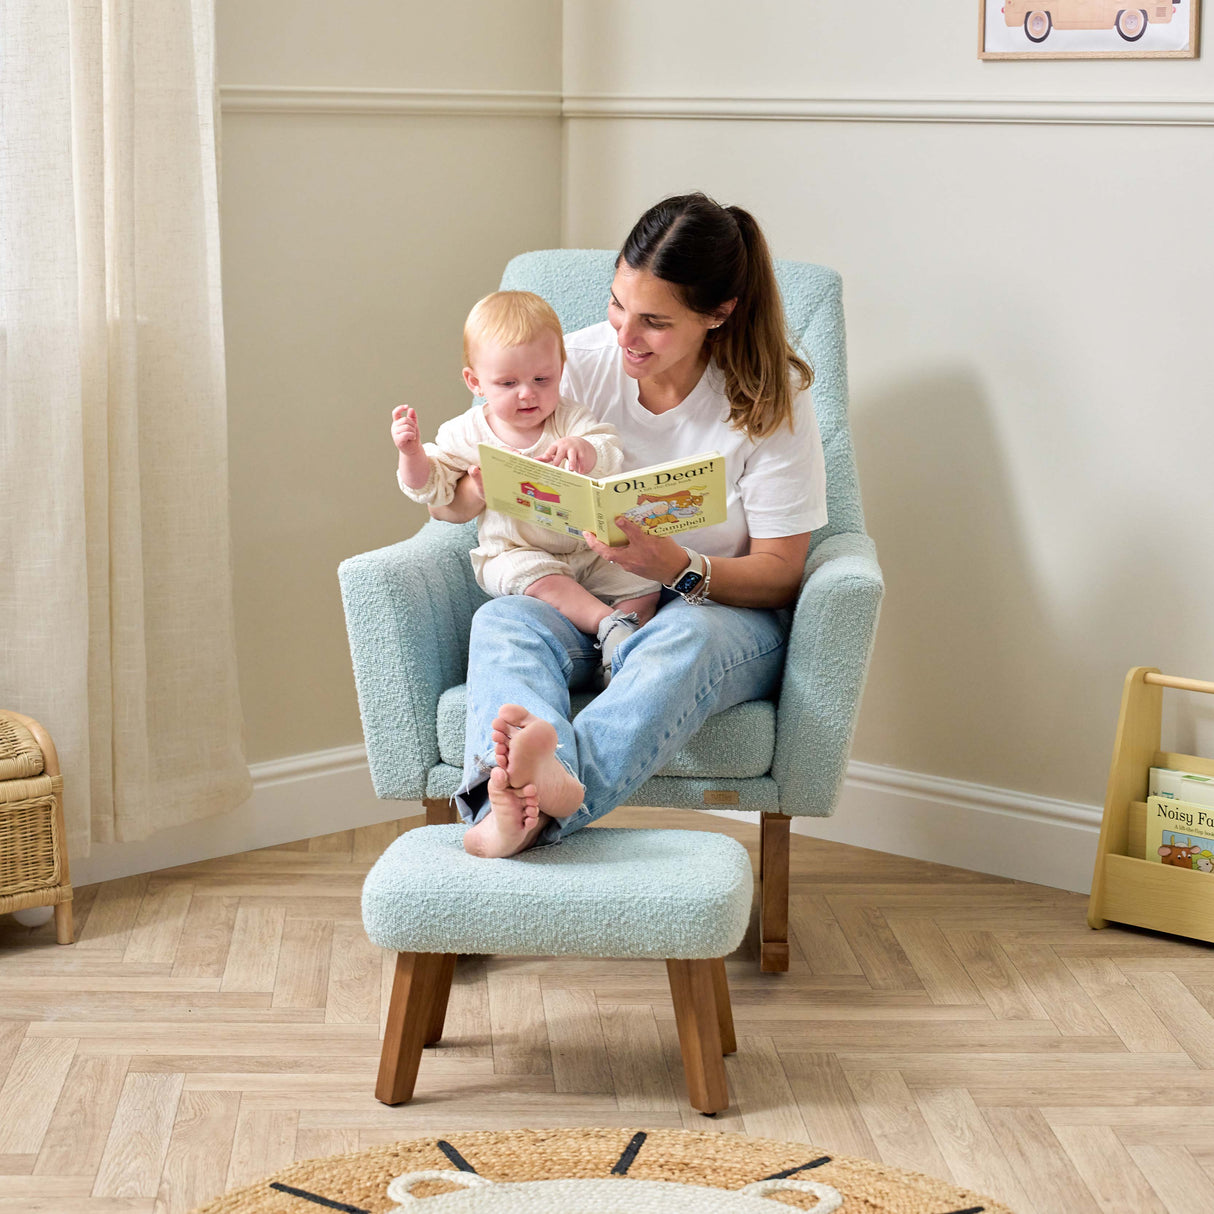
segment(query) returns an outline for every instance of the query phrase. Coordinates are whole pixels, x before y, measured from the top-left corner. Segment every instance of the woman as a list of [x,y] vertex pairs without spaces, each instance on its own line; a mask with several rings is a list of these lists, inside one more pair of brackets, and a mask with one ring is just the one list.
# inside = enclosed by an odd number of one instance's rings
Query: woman
[[[468,829],[464,846],[475,855],[502,857],[564,836],[612,810],[666,764],[712,712],[771,694],[781,678],[787,629],[813,530],[826,522],[824,460],[809,393],[812,371],[790,346],[771,259],[762,232],[748,212],[695,194],[666,199],[646,212],[632,229],[617,260],[606,322],[567,336],[563,394],[582,403],[619,432],[628,468],[716,450],[726,458],[728,520],[694,532],[694,549],[617,519],[630,543],[610,549],[588,535],[587,541],[601,556],[668,587],[656,617],[618,646],[608,687],[571,723],[569,689],[589,679],[599,664],[594,641],[539,599],[517,596],[494,599],[477,610],[471,627],[464,782],[455,798]],[[454,504],[435,516],[462,522],[484,507],[476,476],[462,481]]]

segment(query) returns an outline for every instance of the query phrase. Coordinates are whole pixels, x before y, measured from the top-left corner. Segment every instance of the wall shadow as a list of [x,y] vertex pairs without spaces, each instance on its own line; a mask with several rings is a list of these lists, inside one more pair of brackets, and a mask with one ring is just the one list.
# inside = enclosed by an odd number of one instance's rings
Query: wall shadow
[[[1120,687],[1108,698],[1108,660],[1072,644],[1067,623],[1049,610],[1016,507],[1007,461],[980,381],[965,371],[944,369],[898,382],[897,386],[853,403],[852,421],[868,528],[877,543],[888,589],[855,749],[857,759],[1004,788],[1091,803],[1101,801]],[[1094,733],[1085,725],[1095,712],[1100,719]]]

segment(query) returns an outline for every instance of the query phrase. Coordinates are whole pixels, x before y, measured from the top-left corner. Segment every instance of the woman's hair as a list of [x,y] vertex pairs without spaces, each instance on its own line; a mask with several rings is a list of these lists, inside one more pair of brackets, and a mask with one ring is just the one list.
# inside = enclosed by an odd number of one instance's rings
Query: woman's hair
[[524,291],[497,291],[483,298],[474,305],[465,322],[463,338],[464,361],[466,366],[473,367],[473,356],[478,346],[485,343],[507,348],[530,343],[545,334],[552,334],[556,339],[563,368],[566,356],[560,320],[551,305],[535,293]]
[[700,192],[665,199],[649,209],[634,225],[617,259],[633,270],[644,270],[670,284],[688,309],[711,316],[726,302],[736,298],[735,308],[719,327],[709,331],[710,353],[724,376],[731,425],[754,438],[763,437],[786,423],[792,428],[794,392],[808,388],[814,379],[812,369],[789,343],[782,302],[766,240],[754,217],[738,206],[723,207]]

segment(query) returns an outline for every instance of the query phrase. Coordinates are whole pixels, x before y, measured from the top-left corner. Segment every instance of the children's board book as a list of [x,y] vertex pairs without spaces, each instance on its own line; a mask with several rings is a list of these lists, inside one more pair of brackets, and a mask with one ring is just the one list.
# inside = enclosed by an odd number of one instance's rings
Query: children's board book
[[613,520],[620,515],[627,516],[652,535],[667,536],[726,521],[725,459],[715,451],[597,479],[486,444],[478,445],[487,507],[522,521],[563,533],[579,535],[584,531],[592,532],[601,541],[617,547],[628,541]]
[[1207,807],[1214,808],[1214,779],[1204,776],[1180,770],[1151,767],[1149,779],[1149,795],[1190,802]]
[[1214,807],[1153,795],[1148,798],[1146,829],[1146,859],[1172,866],[1214,874]]

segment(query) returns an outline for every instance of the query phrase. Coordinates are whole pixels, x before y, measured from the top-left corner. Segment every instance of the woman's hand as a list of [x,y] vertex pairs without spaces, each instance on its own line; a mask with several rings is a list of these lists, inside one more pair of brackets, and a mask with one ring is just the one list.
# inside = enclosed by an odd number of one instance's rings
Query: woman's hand
[[596,554],[630,572],[666,584],[670,583],[687,565],[686,551],[670,537],[653,537],[626,516],[619,516],[614,521],[629,541],[626,545],[613,547],[600,542],[592,532],[582,532],[587,544]]
[[541,462],[550,463],[559,468],[568,460],[568,470],[584,474],[590,472],[596,463],[597,455],[594,447],[587,440],[577,437],[564,437],[553,442],[543,454],[537,457]]

